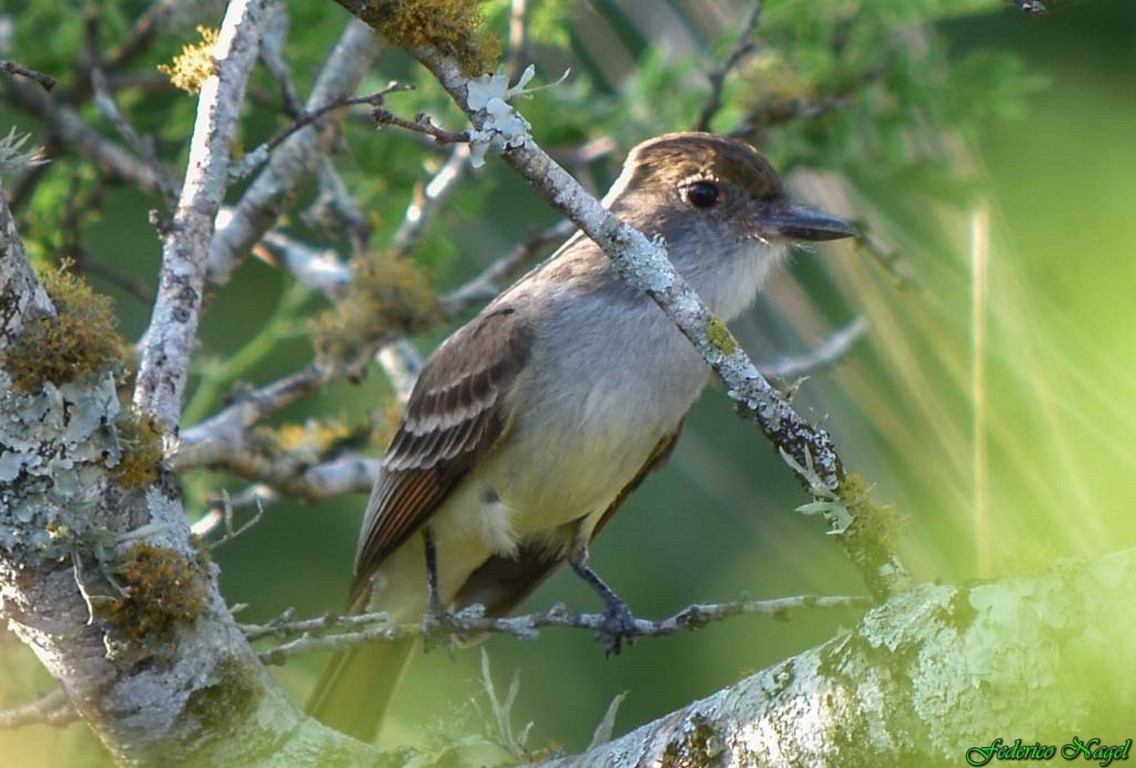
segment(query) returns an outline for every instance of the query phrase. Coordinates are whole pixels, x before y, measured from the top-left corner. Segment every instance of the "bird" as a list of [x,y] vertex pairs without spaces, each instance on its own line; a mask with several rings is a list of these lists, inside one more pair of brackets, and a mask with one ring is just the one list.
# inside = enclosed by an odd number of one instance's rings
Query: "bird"
[[[664,464],[674,448],[685,416],[709,379],[710,370],[698,352],[649,296],[620,278],[603,250],[580,231],[447,338],[424,363],[384,458],[362,520],[348,605],[351,611],[386,611],[392,623],[443,622],[453,612],[479,603],[489,616],[506,616],[552,573],[567,565],[593,588],[605,605],[599,638],[607,653],[617,653],[634,638],[634,616],[627,605],[590,565],[589,546],[646,476]],[[849,222],[790,200],[776,171],[756,149],[742,141],[709,133],[683,131],[648,139],[631,150],[603,204],[624,222],[666,243],[669,259],[715,315],[727,321],[744,312],[792,242],[833,240],[857,234]],[[310,700],[308,711],[330,726],[370,742],[417,642],[404,639],[341,651],[329,662]]]

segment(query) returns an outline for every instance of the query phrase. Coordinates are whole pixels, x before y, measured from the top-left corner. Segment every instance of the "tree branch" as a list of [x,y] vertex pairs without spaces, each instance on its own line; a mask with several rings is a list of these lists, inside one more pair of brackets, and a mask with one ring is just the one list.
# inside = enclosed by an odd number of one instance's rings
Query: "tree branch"
[[149,414],[169,435],[177,432],[205,281],[206,259],[214,233],[214,225],[227,185],[230,153],[244,99],[245,86],[255,58],[271,0],[248,0],[230,5],[215,48],[216,72],[202,84],[185,181],[173,219],[163,236],[162,263],[158,294],[150,324],[140,346],[139,370],[134,393],[134,404],[141,413]]
[[[270,637],[294,639],[261,653],[261,657],[267,664],[279,664],[294,656],[317,651],[340,650],[376,642],[388,642],[437,633],[434,629],[425,630],[422,625],[391,625],[385,613],[334,615],[296,621],[289,613],[265,625],[248,625],[242,628],[250,641]],[[635,618],[635,637],[663,637],[680,632],[700,630],[711,624],[739,615],[757,615],[780,619],[791,610],[810,609],[854,609],[870,607],[871,599],[860,596],[829,596],[804,595],[764,600],[738,601],[716,604],[694,604],[669,617],[659,620]],[[604,615],[573,612],[560,603],[543,612],[511,617],[485,617],[481,606],[473,606],[449,617],[448,623],[438,631],[457,638],[474,637],[483,633],[506,634],[522,640],[536,639],[540,628],[551,627],[585,629],[597,632],[604,624]]]
[[[321,120],[288,137],[272,155],[270,160],[233,209],[224,226],[218,229],[209,250],[208,277],[211,284],[220,285],[227,282],[231,273],[258,240],[274,225],[298,187],[316,168],[338,134],[336,126],[344,113],[332,111]],[[321,71],[307,102],[308,111],[313,111],[353,93],[379,50],[377,38],[366,25],[353,20],[344,31]]]

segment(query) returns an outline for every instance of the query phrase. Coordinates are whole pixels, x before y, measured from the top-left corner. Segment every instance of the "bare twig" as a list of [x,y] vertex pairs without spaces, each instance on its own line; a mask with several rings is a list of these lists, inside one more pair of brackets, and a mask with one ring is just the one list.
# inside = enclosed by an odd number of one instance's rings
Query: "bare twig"
[[435,124],[430,116],[425,114],[418,114],[413,121],[400,117],[381,107],[376,107],[372,112],[372,119],[379,125],[392,125],[430,137],[438,144],[456,144],[470,141],[469,132],[455,132],[447,130]]
[[0,729],[13,729],[28,725],[41,725],[62,726],[73,722],[79,718],[62,689],[56,689],[36,701],[17,707],[0,711]]
[[[202,518],[196,521],[191,527],[192,534],[202,539],[209,537],[216,530],[221,529],[225,531],[224,536],[228,536],[231,529],[232,513],[238,510],[249,509],[257,509],[257,520],[262,509],[274,503],[280,498],[276,490],[265,484],[255,483],[234,494],[225,496],[221,503],[214,503]],[[219,541],[211,543],[210,548],[219,546]]]
[[186,179],[170,228],[163,237],[162,266],[158,294],[150,324],[140,346],[140,364],[134,394],[134,404],[142,413],[150,415],[171,436],[177,431],[205,281],[206,262],[215,221],[226,186],[231,148],[237,129],[247,79],[256,58],[260,35],[267,19],[269,0],[235,0],[227,9],[215,50],[216,72],[202,85],[197,118],[190,148]]
[[392,247],[396,255],[404,256],[409,253],[433,220],[440,207],[457,189],[468,168],[470,150],[468,144],[462,143],[454,147],[449,156],[439,169],[421,191],[416,190],[414,198],[408,206],[401,223],[392,240]]
[[179,0],[156,0],[135,22],[126,37],[109,51],[105,58],[104,67],[109,71],[119,70],[127,66],[151,46],[162,26],[169,17],[173,9],[179,4]]
[[242,450],[247,438],[246,429],[267,416],[326,384],[325,373],[313,365],[244,395],[235,402],[208,419],[181,432],[177,454],[172,459],[173,468],[178,471],[194,467],[209,466]]
[[415,383],[423,365],[423,361],[415,346],[405,339],[400,339],[392,343],[384,346],[378,353],[378,362],[383,369],[395,390],[396,396],[400,403],[405,404],[409,399]]
[[812,374],[833,365],[845,356],[854,344],[867,331],[868,323],[863,317],[858,317],[849,324],[827,337],[822,344],[808,354],[797,357],[784,357],[767,365],[758,365],[766,376],[788,381]]
[[516,79],[528,65],[529,61],[528,38],[528,17],[529,5],[528,0],[511,0],[509,19],[508,40],[508,63],[507,70],[511,79]]
[[350,265],[332,249],[319,250],[277,230],[272,230],[265,234],[255,250],[257,255],[281,266],[287,270],[301,283],[322,293],[332,300],[339,299],[350,284],[352,277]]
[[502,290],[506,281],[510,279],[548,246],[566,239],[576,230],[576,226],[571,220],[563,220],[557,224],[529,237],[491,264],[474,278],[450,292],[442,300],[442,305],[450,316],[456,316],[471,306],[491,300]]
[[721,97],[726,78],[737,66],[757,48],[753,38],[763,10],[763,0],[754,0],[750,13],[739,35],[734,47],[721,64],[707,75],[711,88],[710,94],[701,112],[695,128],[701,131],[709,130],[711,122],[721,108]]
[[89,160],[104,172],[130,181],[136,188],[146,193],[165,194],[166,179],[155,173],[152,167],[94,129],[81,117],[75,109],[59,102],[50,96],[27,84],[13,81],[8,89],[8,93],[16,105],[28,111],[44,124],[57,138],[56,145],[66,147]]
[[372,230],[372,225],[368,220],[357,200],[351,195],[330,158],[324,157],[320,162],[318,170],[319,194],[309,207],[301,214],[301,218],[308,226],[333,230],[346,230],[350,240],[353,254],[360,254],[366,250]]
[[27,67],[18,63],[0,59],[0,72],[10,75],[19,76],[31,79],[38,83],[44,90],[50,92],[56,86],[56,80],[50,76]]
[[[250,641],[269,637],[294,638],[260,654],[265,664],[280,664],[290,657],[316,651],[339,650],[377,642],[388,642],[423,635],[423,625],[391,625],[385,613],[347,615],[329,615],[314,619],[295,621],[288,616],[265,625],[246,625],[241,628]],[[782,620],[789,611],[803,609],[858,609],[870,607],[874,602],[866,596],[827,596],[803,595],[765,600],[747,600],[716,604],[694,604],[662,620],[635,619],[635,637],[661,637],[685,631],[695,631],[737,615],[759,615]],[[536,638],[539,629],[547,627],[577,628],[597,631],[604,626],[604,615],[571,612],[564,605],[557,605],[543,612],[506,618],[485,617],[480,606],[474,606],[452,615],[441,631],[460,638],[486,633],[505,634],[524,640]]]
[[172,204],[176,201],[179,190],[178,182],[163,169],[158,159],[152,139],[148,137],[143,138],[134,129],[121,112],[109,87],[103,69],[94,66],[90,71],[90,80],[93,91],[95,104],[101,114],[111,123],[134,152],[138,156],[148,165],[156,178],[161,179],[161,191],[167,203]]
[[280,3],[274,10],[263,37],[259,54],[260,60],[277,84],[287,113],[292,116],[299,116],[303,110],[303,104],[299,97],[291,71],[284,59],[283,51],[287,40],[290,23],[287,7]]
[[239,166],[231,170],[231,176],[238,180],[246,177],[266,162],[274,149],[300,130],[315,123],[328,114],[337,110],[359,105],[368,105],[378,109],[383,102],[383,97],[393,92],[413,89],[412,85],[391,81],[386,87],[372,94],[358,97],[341,97],[314,109],[300,112],[292,123],[248,154]]

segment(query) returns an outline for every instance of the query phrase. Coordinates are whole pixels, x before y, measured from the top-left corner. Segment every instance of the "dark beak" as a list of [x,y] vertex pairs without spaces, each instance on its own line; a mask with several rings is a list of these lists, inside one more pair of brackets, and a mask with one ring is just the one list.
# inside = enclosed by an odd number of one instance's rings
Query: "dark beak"
[[825,241],[857,236],[859,232],[852,224],[840,218],[826,214],[810,206],[794,203],[788,203],[766,211],[760,216],[760,230],[764,236],[787,241]]

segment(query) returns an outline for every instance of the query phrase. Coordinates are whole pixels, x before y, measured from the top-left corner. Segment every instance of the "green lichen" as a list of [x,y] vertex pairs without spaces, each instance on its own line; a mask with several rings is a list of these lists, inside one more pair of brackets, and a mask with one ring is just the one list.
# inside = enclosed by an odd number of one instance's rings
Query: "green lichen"
[[121,453],[118,463],[109,469],[112,478],[121,485],[128,488],[145,488],[157,479],[160,462],[163,456],[161,433],[151,419],[140,414],[127,412],[125,416],[116,422],[116,429]]
[[711,316],[706,325],[705,329],[708,341],[716,348],[724,354],[728,356],[733,354],[738,349],[738,344],[724,321],[715,316]]
[[0,362],[11,378],[13,393],[30,394],[38,391],[46,380],[58,385],[81,379],[108,366],[121,367],[125,344],[118,333],[110,299],[93,292],[81,278],[70,273],[64,268],[45,271],[40,277],[43,286],[56,308],[57,316],[36,318],[27,323],[19,337],[9,346]]
[[244,725],[249,715],[258,702],[263,689],[256,672],[240,659],[229,657],[219,661],[213,670],[214,682],[197,689],[189,697],[183,710],[186,715],[197,720],[203,727],[205,733],[224,733],[228,728]]
[[661,762],[662,768],[701,768],[719,764],[719,758],[724,748],[722,736],[704,715],[695,712],[683,726],[681,736],[669,742],[665,748]]
[[471,76],[493,71],[502,48],[498,37],[481,30],[485,23],[483,0],[373,0],[361,14],[361,18],[368,22],[389,42],[404,48],[413,49],[428,45],[457,59],[465,73]]
[[879,504],[871,499],[869,486],[859,474],[851,473],[844,477],[836,492],[856,522],[843,534],[873,548],[893,549],[901,536],[907,520],[891,506]]

